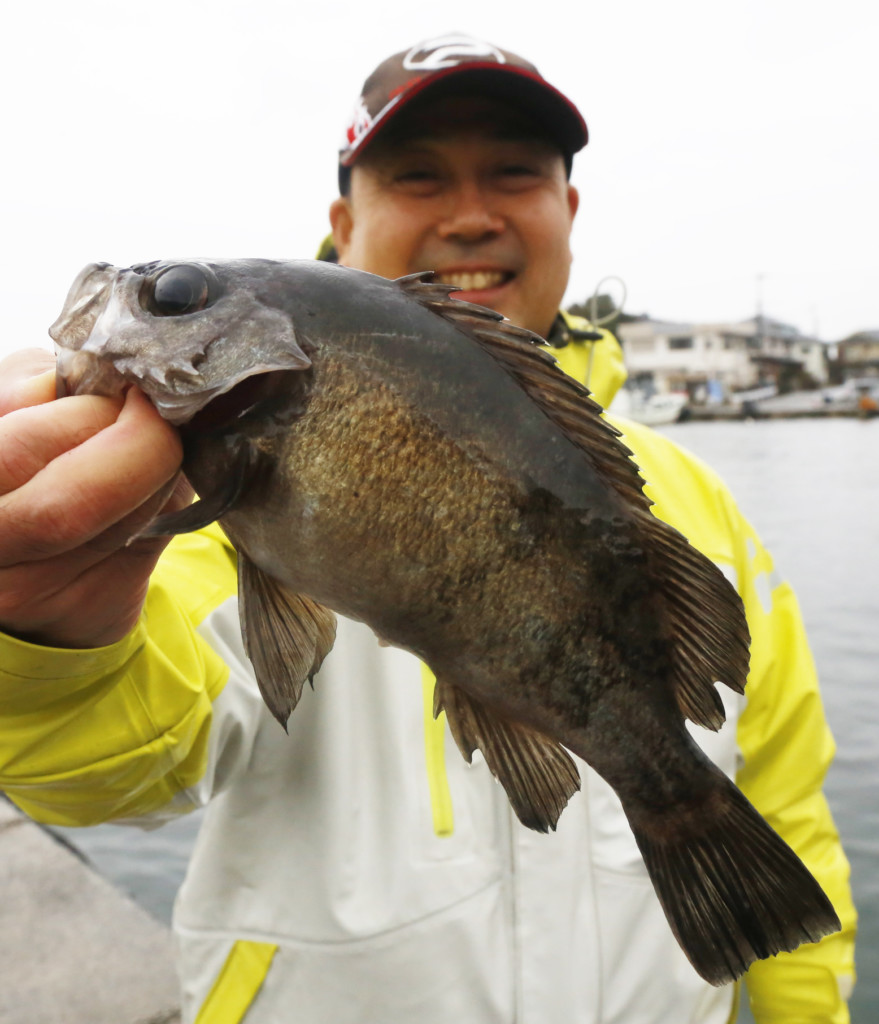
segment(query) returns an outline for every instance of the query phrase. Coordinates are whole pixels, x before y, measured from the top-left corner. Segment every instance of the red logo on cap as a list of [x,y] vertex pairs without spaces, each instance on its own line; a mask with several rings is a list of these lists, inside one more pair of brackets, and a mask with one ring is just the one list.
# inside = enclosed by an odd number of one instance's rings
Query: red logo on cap
[[366,107],[363,97],[361,97],[352,113],[350,122],[345,134],[345,141],[342,148],[352,147],[369,131],[373,124],[373,120]]

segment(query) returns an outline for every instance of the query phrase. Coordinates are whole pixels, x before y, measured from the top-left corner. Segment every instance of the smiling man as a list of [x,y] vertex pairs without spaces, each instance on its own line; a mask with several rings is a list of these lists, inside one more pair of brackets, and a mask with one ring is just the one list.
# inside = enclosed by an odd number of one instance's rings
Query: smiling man
[[[582,784],[550,836],[523,828],[479,755],[466,766],[433,709],[433,679],[411,654],[381,645],[364,624],[340,618],[336,642],[283,733],[265,709],[240,640],[234,555],[217,525],[165,542],[128,539],[159,510],[187,500],[171,490],[180,459],[179,439],[137,390],[121,401],[79,396],[56,400],[44,353],[17,355],[0,370],[0,786],[34,819],[70,826],[109,821],[150,825],[206,805],[205,821],[174,913],[186,1024],[450,1024],[724,1024],[735,1017],[737,986],[712,987],[694,972],[668,927],[619,802],[604,781],[580,761]],[[625,375],[614,337],[558,312],[570,269],[569,238],[579,198],[568,180],[574,156],[587,142],[586,126],[575,106],[520,57],[474,40],[453,36],[390,57],[367,80],[340,157],[340,194],[330,216],[340,263],[390,277],[432,269],[463,298],[487,305],[548,338],[565,370],[585,381],[606,406]],[[846,863],[820,788],[833,748],[795,598],[720,481],[707,468],[643,426],[619,423],[648,482],[655,513],[677,527],[733,580],[746,608],[752,640],[747,700],[725,694],[726,725],[716,734],[697,729],[698,740],[805,861],[835,905],[844,930],[797,952],[754,964],[746,979],[759,1024],[846,1024],[855,921]]]
[[[340,155],[340,195],[329,211],[339,263],[391,278],[431,269],[440,281],[461,289],[455,297],[487,306],[551,341],[563,368],[589,386],[608,404],[621,379],[618,348],[611,336],[559,311],[571,267],[570,235],[581,197],[569,181],[574,155],[588,143],[587,127],[577,108],[521,57],[469,38],[453,36],[427,42],[386,59],[367,80]],[[808,735],[815,735],[801,716],[785,740],[760,724],[760,706],[795,707],[816,688],[801,625],[788,588],[778,587],[770,600],[768,618],[755,599],[755,572],[765,552],[749,560],[741,552],[757,540],[717,481],[661,438],[634,424],[619,424],[652,486],[656,514],[669,520],[736,579],[754,637],[749,705],[727,701],[727,723],[719,736],[699,740],[732,776],[742,749],[751,750],[751,764],[739,772],[739,782],[806,860],[816,861],[812,840],[824,829],[819,773],[813,774],[811,840],[797,834],[799,812],[780,810],[785,801],[796,802],[796,786],[783,777],[783,762],[810,761]],[[583,900],[571,940],[597,906],[594,953],[603,959],[604,975],[584,1002],[559,978],[573,1011],[561,1020],[722,1021],[734,1014],[729,996],[692,983],[678,972],[651,895],[634,896],[644,869],[615,801],[588,769],[584,801],[590,825],[579,852],[595,869],[591,898]],[[793,1019],[846,1020],[851,933],[795,954],[755,965],[748,978],[753,1010],[761,1022]],[[842,874],[822,879],[852,916],[846,892],[844,858],[836,845],[823,851]],[[732,511],[732,525],[718,522],[714,505],[720,492]],[[781,636],[781,622],[797,623],[797,639]],[[520,937],[528,933],[528,914],[520,913]],[[779,659],[771,672],[765,659]],[[537,1019],[532,1007],[523,1019]],[[600,880],[606,870],[615,881]],[[551,945],[559,933],[542,940]]]
[[434,270],[441,281],[463,289],[459,298],[493,307],[514,322],[546,337],[555,318],[571,265],[569,235],[578,204],[578,191],[568,182],[565,161],[556,141],[531,117],[506,100],[449,96],[437,99],[421,99],[411,111],[404,111],[359,155],[350,178],[350,189],[331,206],[331,220],[340,263],[392,278],[427,269]]

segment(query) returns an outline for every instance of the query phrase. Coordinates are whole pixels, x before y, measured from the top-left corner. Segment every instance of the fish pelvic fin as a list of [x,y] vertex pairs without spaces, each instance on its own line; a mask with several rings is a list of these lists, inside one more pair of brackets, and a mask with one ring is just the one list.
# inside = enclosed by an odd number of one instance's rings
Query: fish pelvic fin
[[739,694],[744,692],[749,666],[750,635],[741,598],[716,565],[695,548],[678,532],[654,519],[646,525],[651,537],[652,572],[663,591],[667,627],[670,631],[671,680],[677,704],[684,715],[698,725],[715,730],[720,728],[725,718],[723,703],[713,683],[721,681]]
[[256,566],[245,554],[239,552],[239,609],[245,650],[252,663],[261,694],[270,711],[286,730],[289,717],[299,701],[306,679],[310,682],[334,644],[337,620],[331,611],[307,596],[292,593],[276,580]]
[[840,929],[840,922],[832,904],[808,869],[726,776],[717,770],[718,783],[703,806],[688,808],[685,819],[668,811],[647,822],[643,813],[629,819],[650,876],[673,933],[696,971],[712,985],[724,985],[743,975],[751,963],[817,940]]
[[519,820],[526,826],[540,832],[555,830],[558,819],[571,797],[580,787],[579,772],[572,758],[558,742],[529,726],[497,715],[461,688],[437,679],[434,695],[434,716],[444,710],[453,736],[466,761],[470,764],[474,749],[480,748],[490,770],[503,787]]
[[181,534],[203,528],[222,516],[234,506],[246,488],[255,478],[263,466],[258,450],[243,440],[237,438],[232,445],[228,468],[220,477],[220,484],[212,491],[183,509],[158,516],[148,524],[139,536],[152,537]]

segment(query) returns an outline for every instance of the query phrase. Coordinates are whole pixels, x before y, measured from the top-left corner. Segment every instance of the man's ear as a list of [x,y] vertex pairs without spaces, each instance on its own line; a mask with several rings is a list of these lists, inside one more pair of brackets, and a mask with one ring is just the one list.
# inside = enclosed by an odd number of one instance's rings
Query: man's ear
[[568,183],[568,203],[572,221],[576,216],[579,206],[580,199],[578,190],[572,185]]
[[332,202],[329,211],[329,218],[332,229],[333,239],[340,264],[344,265],[347,254],[350,247],[351,235],[353,227],[353,219],[349,197],[341,196]]

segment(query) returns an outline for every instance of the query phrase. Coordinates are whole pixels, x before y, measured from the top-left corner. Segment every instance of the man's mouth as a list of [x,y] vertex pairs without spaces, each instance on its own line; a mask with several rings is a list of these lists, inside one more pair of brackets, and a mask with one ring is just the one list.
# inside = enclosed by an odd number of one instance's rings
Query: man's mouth
[[451,285],[466,291],[475,291],[486,290],[498,287],[506,283],[514,277],[513,273],[506,271],[481,270],[471,271],[456,271],[437,272],[436,279],[441,283]]

